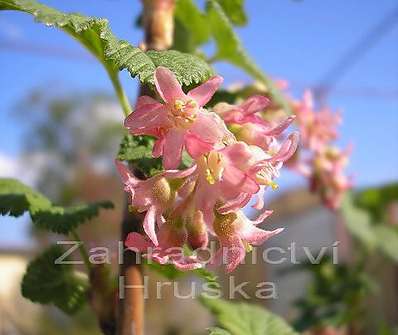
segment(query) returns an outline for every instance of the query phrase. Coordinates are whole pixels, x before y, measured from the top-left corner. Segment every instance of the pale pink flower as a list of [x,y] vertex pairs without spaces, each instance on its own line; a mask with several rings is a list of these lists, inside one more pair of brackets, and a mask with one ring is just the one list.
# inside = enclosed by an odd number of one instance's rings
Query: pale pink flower
[[331,147],[314,157],[314,172],[311,181],[311,185],[315,191],[319,193],[326,206],[332,209],[337,209],[340,205],[346,191],[352,188],[352,179],[345,174],[345,168],[348,163],[349,156],[351,152],[351,148],[342,151],[337,148],[333,148]]
[[143,96],[138,99],[135,111],[126,118],[125,125],[133,135],[151,135],[157,138],[153,151],[154,158],[162,156],[165,169],[176,169],[179,165],[184,147],[193,158],[208,152],[228,134],[227,130],[221,119],[214,113],[207,112],[203,107],[211,98],[224,79],[219,76],[214,76],[204,83],[185,94],[173,73],[165,67],[158,67],[155,72],[155,83],[157,91],[163,101],[163,104],[148,96]]
[[333,112],[328,108],[323,108],[319,111],[315,111],[312,93],[306,90],[301,101],[295,101],[291,103],[295,114],[297,116],[296,120],[299,128],[302,142],[305,147],[314,151],[321,151],[325,145],[336,139],[338,135],[337,127],[341,122],[341,114]]
[[[249,202],[253,195],[259,192],[262,188],[274,185],[273,179],[279,175],[279,170],[284,162],[295,152],[298,140],[298,135],[294,132],[283,143],[273,155],[264,153],[260,148],[254,146],[250,146],[243,142],[237,142],[219,150],[214,150],[196,159],[197,167],[196,172],[187,178],[187,186],[190,183],[195,186],[188,186],[195,189],[192,199],[195,208],[203,213],[204,220],[211,232],[214,219],[214,211],[215,209],[221,213],[226,213],[235,211],[243,207]],[[257,205],[256,208],[260,209],[263,206]]]
[[260,245],[273,236],[283,231],[283,228],[270,231],[266,231],[255,226],[261,223],[273,212],[271,211],[265,211],[254,221],[249,220],[241,210],[237,212],[224,215],[217,215],[214,225],[214,230],[220,243],[220,247],[212,259],[211,264],[216,265],[222,264],[226,266],[226,271],[229,272],[233,271],[243,260],[247,251],[250,251],[251,247]]
[[307,162],[300,162],[293,168],[303,175],[309,178],[310,190],[319,194],[324,204],[331,209],[336,209],[340,206],[344,193],[353,187],[352,179],[346,175],[344,170],[348,163],[351,147],[349,147],[343,151],[334,147],[325,147],[323,151],[315,153],[311,160]]
[[159,243],[156,245],[139,233],[134,232],[129,234],[125,242],[126,247],[137,252],[141,252],[143,256],[160,264],[172,264],[179,270],[185,271],[197,269],[202,267],[202,263],[194,256],[188,256],[184,255],[184,245],[187,241],[187,230],[177,222],[167,221],[159,228],[158,237],[159,235]]
[[270,104],[270,100],[264,96],[256,95],[249,98],[239,105],[233,105],[226,103],[218,103],[213,109],[217,114],[221,116],[225,123],[230,126],[237,139],[253,145],[259,146],[265,150],[270,146],[277,136],[281,135],[284,130],[292,123],[296,116],[291,116],[277,123],[273,123],[264,119],[260,113]]
[[158,245],[155,223],[159,226],[165,221],[163,215],[166,211],[171,209],[174,205],[176,195],[168,180],[173,179],[184,178],[192,174],[195,169],[195,166],[185,170],[168,170],[145,180],[141,180],[135,177],[133,173],[120,161],[116,161],[116,165],[125,187],[125,191],[131,195],[131,206],[135,208],[139,212],[146,212],[143,224],[144,231],[155,245]]

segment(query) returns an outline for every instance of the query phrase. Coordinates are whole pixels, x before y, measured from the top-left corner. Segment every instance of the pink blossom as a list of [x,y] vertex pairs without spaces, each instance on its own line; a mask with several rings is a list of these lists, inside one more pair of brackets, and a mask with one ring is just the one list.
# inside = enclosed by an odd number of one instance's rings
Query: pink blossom
[[291,116],[277,123],[275,123],[265,120],[260,114],[270,103],[269,99],[263,96],[256,95],[249,98],[239,105],[232,105],[225,103],[220,103],[215,106],[213,110],[222,117],[225,123],[230,126],[237,139],[253,145],[259,146],[265,150],[268,150],[268,148],[277,136],[281,135],[284,130],[292,123],[296,116]]
[[143,256],[160,264],[172,264],[179,270],[185,271],[197,269],[202,267],[201,262],[194,256],[188,256],[184,255],[184,245],[187,241],[187,230],[176,221],[166,221],[159,229],[158,235],[159,237],[159,243],[156,245],[139,233],[134,232],[129,234],[125,242],[125,244],[128,248],[142,253]]
[[256,246],[260,245],[273,236],[283,231],[283,228],[270,231],[263,230],[255,226],[263,222],[265,218],[269,216],[273,211],[264,211],[256,220],[252,221],[247,218],[241,210],[237,212],[224,215],[218,215],[214,223],[214,229],[220,243],[220,247],[214,256],[211,263],[214,264],[225,264],[227,273],[233,271],[243,260],[247,251],[250,250],[252,245]]
[[[227,213],[235,211],[243,207],[249,202],[253,195],[257,193],[264,187],[273,186],[273,179],[279,175],[279,170],[282,166],[283,162],[289,158],[296,150],[298,139],[298,135],[294,132],[288,138],[278,149],[273,155],[264,153],[260,148],[254,146],[250,146],[243,142],[237,142],[221,149],[211,151],[207,154],[203,155],[196,160],[197,168],[195,172],[186,180],[195,186],[188,186],[194,189],[194,194],[192,198],[195,208],[203,213],[204,220],[211,232],[213,230],[212,226],[214,219],[214,212],[215,208],[221,213]],[[263,206],[255,206],[260,209]]]
[[138,212],[146,212],[143,224],[144,231],[155,245],[158,245],[158,241],[155,229],[155,221],[160,226],[164,221],[163,215],[167,210],[171,209],[174,204],[176,194],[169,182],[170,179],[184,178],[193,173],[195,167],[180,171],[178,170],[168,170],[146,180],[141,180],[135,177],[125,165],[121,161],[116,161],[116,165],[125,187],[125,191],[131,195],[131,206],[137,209]]
[[313,158],[307,162],[301,162],[296,165],[295,169],[303,175],[309,178],[311,190],[319,194],[324,204],[331,209],[336,209],[340,206],[344,193],[352,187],[352,179],[345,174],[345,168],[348,162],[351,151],[350,147],[343,151],[334,147],[326,147],[323,151],[315,153]]
[[337,127],[341,122],[341,117],[339,113],[334,113],[328,108],[323,108],[316,112],[314,109],[313,97],[311,91],[305,91],[302,101],[294,101],[292,104],[293,109],[297,117],[296,120],[299,127],[303,145],[307,148],[314,151],[320,151],[326,145],[338,137]]
[[224,79],[219,76],[214,76],[204,83],[185,94],[173,73],[165,67],[158,67],[155,72],[155,83],[157,91],[163,101],[163,104],[148,96],[143,96],[138,99],[136,110],[126,118],[125,125],[133,135],[151,135],[157,138],[153,151],[154,158],[162,156],[165,169],[176,169],[179,165],[184,147],[193,158],[208,152],[228,134],[226,127],[217,115],[209,112],[202,108],[211,98]]

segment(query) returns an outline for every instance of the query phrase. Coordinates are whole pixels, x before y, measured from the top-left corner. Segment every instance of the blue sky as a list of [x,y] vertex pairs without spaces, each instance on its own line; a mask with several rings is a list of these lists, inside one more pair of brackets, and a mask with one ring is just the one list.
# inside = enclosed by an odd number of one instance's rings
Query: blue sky
[[[249,52],[262,69],[276,78],[284,78],[290,81],[295,92],[299,92],[303,87],[315,84],[342,54],[397,5],[396,0],[365,1],[357,0],[338,1],[334,0],[266,0],[246,0],[246,7],[250,21],[246,27],[240,28],[238,32]],[[352,142],[355,149],[353,153],[350,169],[354,174],[358,186],[372,185],[398,179],[398,56],[398,23],[390,32],[381,37],[377,45],[368,51],[360,61],[347,72],[330,96],[330,105],[343,111],[344,123],[341,129],[341,144]],[[0,156],[12,158],[18,156],[21,146],[21,133],[16,118],[12,116],[13,105],[27,92],[37,87],[44,87],[49,84],[58,84],[73,91],[82,92],[93,90],[101,90],[112,92],[112,87],[102,67],[88,56],[80,45],[61,32],[33,22],[32,17],[22,13],[0,12],[0,62],[1,66],[0,117]],[[142,40],[142,33],[133,27],[134,17],[140,12],[140,2],[120,0],[54,1],[47,0],[42,2],[65,11],[76,11],[88,15],[108,18],[113,31],[118,37],[126,39],[135,45]],[[3,47],[4,43],[11,40],[20,43],[36,44],[54,49],[65,49],[82,56],[83,60],[79,61],[63,58],[47,57],[41,54],[17,52]],[[216,68],[227,82],[249,80],[245,73],[223,64]],[[129,96],[133,99],[136,94],[136,83],[124,72],[121,77]],[[20,231],[7,232],[8,240],[17,241]],[[297,178],[288,175],[286,184],[299,182]],[[369,89],[373,94],[367,96],[355,94]],[[375,91],[383,93],[378,96]]]

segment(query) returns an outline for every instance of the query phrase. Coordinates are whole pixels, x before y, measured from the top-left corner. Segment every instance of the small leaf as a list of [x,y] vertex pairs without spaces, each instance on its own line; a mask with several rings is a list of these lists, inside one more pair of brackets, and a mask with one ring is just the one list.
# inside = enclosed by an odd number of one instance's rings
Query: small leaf
[[98,215],[101,208],[106,209],[113,208],[113,203],[106,201],[91,204],[66,207],[54,206],[51,201],[40,193],[33,190],[29,187],[14,179],[0,179],[0,215],[20,216],[25,212],[29,212],[33,223],[39,228],[54,232],[55,233],[67,234],[81,224]]
[[247,24],[247,17],[245,13],[244,6],[244,0],[217,0],[217,1],[220,5],[232,23],[237,26],[243,26]]
[[221,326],[235,335],[298,335],[283,319],[256,305],[243,303],[234,303],[219,299],[209,298],[202,295],[201,299],[201,303],[212,312]]
[[77,274],[71,265],[59,264],[55,264],[55,260],[64,254],[64,250],[59,245],[53,245],[36,259],[29,263],[27,270],[23,278],[21,286],[22,295],[33,302],[43,304],[53,304],[69,315],[77,312],[85,304],[88,285],[88,279],[82,274]]

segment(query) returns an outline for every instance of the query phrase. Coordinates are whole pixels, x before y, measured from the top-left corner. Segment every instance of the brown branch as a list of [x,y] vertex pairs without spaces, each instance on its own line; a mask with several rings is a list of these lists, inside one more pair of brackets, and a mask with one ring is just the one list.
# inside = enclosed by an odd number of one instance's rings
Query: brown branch
[[[136,256],[132,251],[124,254],[124,261],[120,268],[120,278],[119,285],[123,284],[125,288],[123,297],[119,297],[118,312],[118,335],[144,335],[144,297],[142,268]],[[143,0],[143,21],[145,33],[145,49],[165,50],[171,47],[173,41],[174,25],[174,0]],[[129,232],[141,232],[141,227],[142,217],[136,214],[132,214],[126,209],[122,225],[121,237],[124,242]],[[147,93],[145,87],[141,87],[140,93]]]

